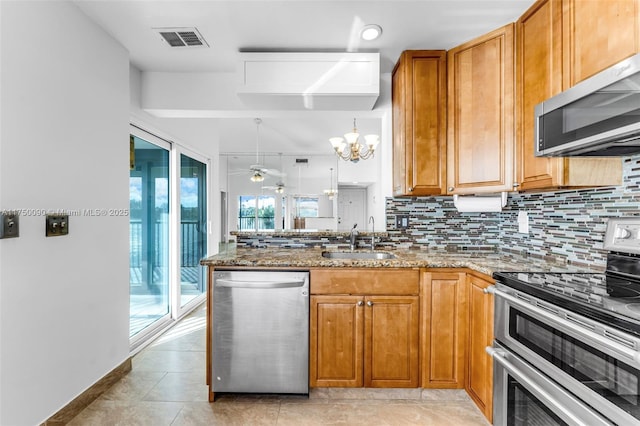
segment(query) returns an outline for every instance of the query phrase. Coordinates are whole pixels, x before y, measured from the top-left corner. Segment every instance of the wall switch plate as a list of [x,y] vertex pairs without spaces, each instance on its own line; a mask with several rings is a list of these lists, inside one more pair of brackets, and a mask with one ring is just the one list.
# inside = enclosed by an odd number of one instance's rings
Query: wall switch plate
[[46,237],[60,236],[67,235],[69,227],[68,220],[68,215],[46,215]]
[[525,211],[520,211],[519,210],[517,219],[518,227],[518,231],[519,233],[528,234],[529,232],[529,217],[527,212]]
[[396,215],[396,228],[399,229],[404,229],[408,228],[409,224],[409,215]]
[[0,239],[8,238],[12,238],[19,237],[19,214],[15,213],[0,212]]

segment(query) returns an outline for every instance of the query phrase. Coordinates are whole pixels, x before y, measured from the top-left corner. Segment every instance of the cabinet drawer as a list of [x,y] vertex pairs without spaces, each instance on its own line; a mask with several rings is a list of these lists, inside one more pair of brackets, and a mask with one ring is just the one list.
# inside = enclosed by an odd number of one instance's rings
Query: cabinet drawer
[[356,294],[379,295],[406,295],[419,294],[419,270],[406,268],[390,269],[362,269],[312,269],[310,277],[311,294]]

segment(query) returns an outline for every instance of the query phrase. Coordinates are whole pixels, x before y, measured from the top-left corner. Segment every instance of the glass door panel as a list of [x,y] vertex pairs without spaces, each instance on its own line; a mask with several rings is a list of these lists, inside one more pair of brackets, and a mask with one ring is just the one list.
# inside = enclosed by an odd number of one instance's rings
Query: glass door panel
[[134,159],[130,173],[130,336],[135,335],[169,313],[169,151],[135,136],[131,136],[134,144]]
[[183,306],[206,291],[206,275],[205,268],[199,265],[199,261],[207,255],[207,203],[206,164],[182,154],[180,158],[180,258],[180,306]]

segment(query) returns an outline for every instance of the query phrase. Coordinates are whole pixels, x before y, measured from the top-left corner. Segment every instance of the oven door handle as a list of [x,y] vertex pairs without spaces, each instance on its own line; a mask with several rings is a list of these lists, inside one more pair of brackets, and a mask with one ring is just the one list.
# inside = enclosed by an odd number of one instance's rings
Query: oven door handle
[[640,351],[634,349],[612,340],[605,337],[600,334],[584,328],[573,322],[545,310],[537,306],[532,305],[498,289],[494,286],[487,287],[487,292],[501,298],[518,307],[528,313],[547,320],[562,330],[572,333],[585,340],[596,343],[600,346],[619,356],[637,368],[640,368]]
[[[491,357],[515,379],[522,384],[542,402],[547,406],[556,410],[557,414],[564,418],[569,424],[585,426],[602,425],[611,425],[613,424],[587,407],[581,402],[561,389],[554,383],[550,380],[540,376],[539,380],[547,382],[542,385],[535,379],[530,377],[524,372],[510,362],[507,358],[504,350],[494,348],[490,346],[485,349]],[[562,394],[564,398],[570,398],[572,403],[583,407],[590,414],[588,421],[569,410],[567,406],[556,398],[552,393],[557,394]],[[545,385],[551,388],[559,388],[559,392],[554,389],[547,390],[542,387]]]

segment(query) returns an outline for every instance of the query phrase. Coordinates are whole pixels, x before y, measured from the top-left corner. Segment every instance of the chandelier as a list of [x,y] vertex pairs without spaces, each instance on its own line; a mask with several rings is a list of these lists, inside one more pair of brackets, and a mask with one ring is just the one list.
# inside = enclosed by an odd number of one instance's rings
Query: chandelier
[[333,188],[333,168],[330,168],[331,173],[330,184],[330,189],[326,189],[324,190],[324,194],[328,196],[329,200],[333,200],[335,195],[338,193],[338,190]]
[[359,141],[359,134],[356,127],[356,119],[354,119],[353,131],[344,135],[344,139],[341,137],[332,137],[329,140],[336,154],[342,159],[346,161],[350,161],[356,163],[361,159],[365,160],[374,157],[374,153],[376,148],[379,143],[379,136],[372,134],[364,136],[366,146],[363,146]]

